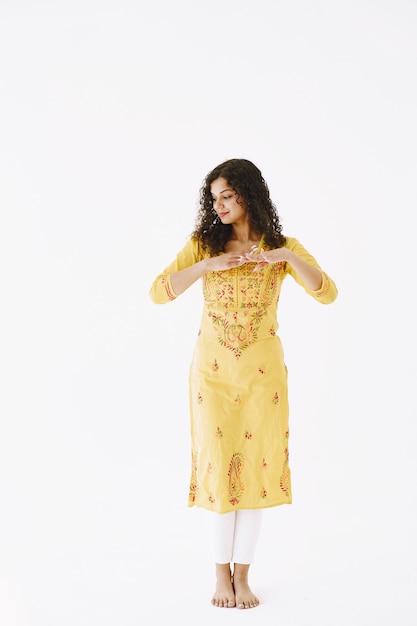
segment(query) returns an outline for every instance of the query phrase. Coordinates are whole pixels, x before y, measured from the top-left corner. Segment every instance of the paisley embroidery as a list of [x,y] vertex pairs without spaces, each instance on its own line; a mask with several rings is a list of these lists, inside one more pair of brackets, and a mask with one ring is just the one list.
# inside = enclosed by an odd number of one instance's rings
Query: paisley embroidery
[[233,352],[236,357],[240,357],[243,350],[255,342],[258,338],[257,331],[260,325],[261,317],[267,312],[264,310],[261,315],[257,314],[253,315],[247,320],[245,324],[241,323],[237,323],[233,319],[229,320],[227,314],[223,315],[213,312],[209,313],[216,331],[218,340],[220,344]]
[[234,453],[229,465],[228,478],[229,476],[229,502],[233,505],[238,504],[245,490],[243,482],[241,478],[241,473],[243,469],[244,463],[244,456],[240,453]]
[[196,453],[192,453],[192,464],[190,484],[189,494],[189,498],[191,502],[195,502],[196,497],[199,491],[199,487],[197,477],[198,461],[198,457]]
[[[289,496],[290,482],[290,472],[288,463],[289,459],[289,452],[287,446],[284,451],[284,460],[282,469],[282,473],[280,479],[280,486],[281,490],[285,493],[287,497]],[[287,430],[285,434],[287,441],[289,437],[289,431]]]
[[285,457],[284,460],[281,477],[280,478],[280,488],[288,497],[289,493],[290,479],[290,475],[288,463],[288,449],[286,448],[284,452]]

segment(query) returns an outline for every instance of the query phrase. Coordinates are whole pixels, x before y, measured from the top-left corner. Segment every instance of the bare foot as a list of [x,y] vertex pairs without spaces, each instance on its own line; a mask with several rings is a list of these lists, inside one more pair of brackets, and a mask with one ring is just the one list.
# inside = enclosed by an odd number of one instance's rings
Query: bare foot
[[235,606],[235,596],[233,588],[231,572],[229,564],[216,564],[216,575],[217,579],[215,592],[212,598],[211,603],[215,606],[225,608],[230,608]]
[[249,586],[248,581],[248,571],[249,567],[248,565],[236,564],[235,567],[233,580],[235,595],[235,600],[237,608],[242,609],[253,608],[259,605],[259,599],[254,595]]

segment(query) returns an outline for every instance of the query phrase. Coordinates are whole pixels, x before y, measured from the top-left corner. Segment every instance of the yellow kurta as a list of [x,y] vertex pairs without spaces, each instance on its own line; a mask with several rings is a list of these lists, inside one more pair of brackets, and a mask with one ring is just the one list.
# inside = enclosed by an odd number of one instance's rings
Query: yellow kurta
[[[239,509],[258,509],[292,502],[288,441],[289,437],[287,383],[287,370],[279,337],[277,315],[279,296],[283,280],[289,274],[316,300],[324,304],[330,303],[337,297],[337,289],[334,283],[321,269],[315,260],[295,238],[287,238],[287,247],[322,272],[323,281],[320,290],[314,291],[308,289],[288,263],[273,263],[261,271],[253,272],[254,264],[246,264],[230,270],[205,273],[202,279],[204,302],[201,324],[190,368],[189,379],[191,434],[191,476],[188,506],[197,506],[221,513]],[[165,303],[176,298],[169,275],[193,264],[204,257],[197,241],[191,237],[173,262],[155,280],[149,293],[155,303]]]

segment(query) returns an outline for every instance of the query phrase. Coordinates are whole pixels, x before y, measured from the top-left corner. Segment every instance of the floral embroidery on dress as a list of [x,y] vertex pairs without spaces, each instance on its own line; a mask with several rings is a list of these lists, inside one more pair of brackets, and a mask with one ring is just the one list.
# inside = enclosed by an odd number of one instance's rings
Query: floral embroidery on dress
[[245,438],[249,440],[251,440],[253,436],[253,433],[252,433],[248,431],[247,430],[244,434]]
[[197,395],[197,400],[200,405],[203,401],[203,398],[201,393],[199,391]]
[[[243,351],[258,339],[258,331],[267,313],[267,309],[274,301],[278,302],[279,279],[283,271],[283,263],[276,263],[271,265],[261,272],[255,273],[250,263],[235,269],[218,272],[208,272],[203,277],[203,290],[205,303],[219,342],[224,347],[232,351],[237,358],[241,357]],[[275,329],[271,327],[268,334],[275,335]],[[216,310],[211,309],[215,306]]]
[[274,404],[278,404],[279,402],[279,397],[278,392],[275,392],[274,397],[273,395],[273,400],[272,400]]
[[216,331],[219,343],[224,347],[232,351],[238,359],[241,355],[243,351],[257,340],[257,331],[260,324],[259,315],[253,315],[246,324],[238,323],[233,320],[229,320],[227,314],[221,314],[214,312],[210,312],[209,315],[211,318]]
[[217,360],[215,359],[212,365],[212,368],[213,372],[217,372],[219,368]]
[[281,477],[280,478],[280,487],[283,492],[288,496],[289,495],[290,477],[290,473],[288,463],[289,454],[288,453],[288,447],[284,451],[284,459]]
[[229,494],[229,502],[233,505],[237,505],[245,490],[243,482],[241,477],[241,473],[243,469],[244,463],[244,456],[240,453],[235,453],[232,457],[229,466],[228,474],[229,480],[229,486],[228,490]]
[[197,475],[198,463],[198,458],[197,453],[192,452],[192,464],[190,484],[189,497],[192,502],[194,503],[199,490]]
[[262,488],[261,491],[261,498],[265,498],[267,496],[267,492],[265,488]]
[[223,437],[223,431],[219,428],[221,427],[217,427],[216,432],[216,437],[220,439]]
[[[283,492],[289,497],[290,480],[289,459],[289,452],[287,446],[284,451],[284,459],[280,481],[280,487]],[[285,431],[285,436],[288,441],[289,438],[289,430]]]

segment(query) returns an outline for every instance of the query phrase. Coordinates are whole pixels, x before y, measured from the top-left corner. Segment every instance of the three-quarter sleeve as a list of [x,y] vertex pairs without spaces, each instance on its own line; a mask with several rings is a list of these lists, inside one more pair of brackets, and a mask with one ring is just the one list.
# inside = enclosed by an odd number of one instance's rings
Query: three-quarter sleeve
[[154,280],[150,289],[149,295],[153,302],[157,304],[164,304],[174,300],[177,296],[174,291],[171,282],[171,274],[186,268],[201,260],[201,256],[198,243],[194,238],[190,238],[182,249],[178,253],[175,258]]
[[338,291],[334,281],[322,269],[315,259],[302,245],[297,239],[293,238],[287,237],[287,241],[286,246],[301,258],[321,272],[322,278],[322,286],[317,290],[312,290],[308,288],[297,273],[288,262],[286,265],[286,272],[293,277],[296,282],[304,288],[307,293],[319,302],[323,304],[328,304],[333,302],[337,297]]

